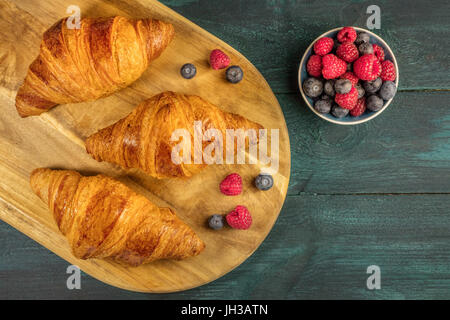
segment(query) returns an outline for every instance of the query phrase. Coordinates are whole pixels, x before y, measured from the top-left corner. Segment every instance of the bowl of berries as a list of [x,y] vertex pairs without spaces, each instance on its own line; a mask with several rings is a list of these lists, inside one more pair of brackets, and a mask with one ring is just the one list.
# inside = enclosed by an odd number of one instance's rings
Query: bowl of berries
[[300,91],[308,107],[317,115],[327,121],[343,125],[352,125],[366,122],[378,116],[390,105],[396,93],[399,79],[398,64],[392,51],[382,38],[367,30],[356,27],[344,27],[330,30],[317,38],[307,49],[300,63],[298,78]]

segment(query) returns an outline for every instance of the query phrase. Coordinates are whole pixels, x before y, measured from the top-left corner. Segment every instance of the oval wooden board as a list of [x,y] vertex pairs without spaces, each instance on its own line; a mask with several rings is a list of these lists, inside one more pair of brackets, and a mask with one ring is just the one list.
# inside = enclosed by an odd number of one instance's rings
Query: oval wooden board
[[[26,73],[28,65],[37,55],[42,32],[57,20],[66,15],[66,9],[73,1],[52,1],[38,2],[30,0],[12,2],[0,0],[0,37],[2,58],[0,67],[3,72],[0,91],[3,109],[0,125],[0,218],[97,279],[117,287],[140,292],[172,292],[192,288],[214,280],[235,268],[255,251],[270,231],[278,216],[286,196],[290,172],[290,150],[288,133],[281,109],[269,86],[254,66],[239,53],[228,45],[160,3],[152,0],[138,1],[78,1],[83,16],[101,16],[122,15],[132,17],[153,17],[172,23],[176,30],[176,38],[158,60],[154,62],[139,80],[131,86],[111,96],[94,102],[60,106],[39,117],[20,119],[15,111],[14,102],[15,93]],[[166,90],[199,95],[226,110],[243,115],[269,129],[279,129],[280,153],[279,171],[275,176],[275,187],[266,192],[257,191],[252,185],[253,177],[259,173],[261,168],[255,165],[212,165],[189,180],[156,180],[136,171],[126,172],[111,164],[96,162],[86,154],[82,142],[87,136],[127,115],[141,101],[153,95]],[[60,234],[47,208],[32,192],[29,186],[29,173],[36,167],[63,168],[77,170],[86,174],[103,173],[117,178],[160,205],[173,207],[178,215],[196,231],[206,244],[206,250],[197,257],[181,261],[160,261],[136,268],[129,268],[104,260],[83,261],[73,257],[64,237]],[[215,233],[206,227],[207,216],[216,213],[227,213],[239,204],[247,206],[254,216],[254,223],[248,232],[228,228]],[[232,85],[226,82],[223,71],[212,71],[207,62],[210,50],[220,48],[229,54],[233,63],[242,66],[246,77],[240,84]],[[244,178],[244,193],[236,197],[225,197],[218,189],[219,182],[230,172],[239,172]],[[192,61],[198,68],[198,74],[194,80],[183,80],[179,74],[180,65]]]

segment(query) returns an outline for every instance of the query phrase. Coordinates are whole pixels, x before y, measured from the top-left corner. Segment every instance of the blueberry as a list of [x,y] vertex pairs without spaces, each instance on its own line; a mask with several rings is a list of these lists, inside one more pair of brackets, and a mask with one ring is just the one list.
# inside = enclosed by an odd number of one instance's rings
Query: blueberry
[[195,76],[197,72],[196,67],[192,64],[188,63],[184,65],[183,65],[180,71],[182,76],[186,79],[191,79]]
[[328,96],[330,95],[324,94],[320,97],[320,100],[332,100],[332,97]]
[[255,179],[255,186],[260,190],[266,191],[272,188],[274,182],[272,176],[268,174],[259,174]]
[[335,80],[327,80],[324,85],[324,90],[325,94],[332,97],[335,96],[335,92],[334,88]]
[[355,41],[355,44],[358,45],[362,44],[363,43],[369,43],[370,41],[370,35],[368,33],[364,32],[359,32]]
[[350,92],[352,88],[352,84],[350,80],[346,79],[337,79],[335,83],[335,89],[336,93],[343,94],[349,93]]
[[383,99],[382,99],[376,95],[372,95],[368,97],[366,101],[366,105],[368,109],[375,112],[380,110],[381,109],[382,109],[384,103]]
[[348,115],[349,111],[348,109],[343,108],[336,104],[334,104],[331,111],[332,115],[336,117],[337,118],[342,118]]
[[306,79],[303,84],[303,89],[305,93],[308,97],[315,98],[321,95],[323,91],[323,82],[318,79],[313,77],[309,77],[311,78]]
[[218,214],[213,214],[208,220],[208,224],[211,229],[217,230],[221,229],[224,225],[224,221],[223,216]]
[[331,109],[332,103],[331,99],[323,99],[315,102],[314,107],[314,109],[320,113],[325,114],[329,113]]
[[230,66],[226,71],[226,77],[228,81],[234,84],[239,83],[243,78],[244,74],[242,69],[238,66]]
[[389,100],[395,96],[397,89],[396,85],[394,82],[390,81],[385,81],[382,85],[380,90],[378,94],[384,100]]
[[363,42],[365,43],[361,43],[358,47],[358,49],[361,55],[369,54],[373,54],[374,51],[373,48],[372,44],[371,44],[367,42]]
[[358,82],[355,86],[356,90],[357,88],[358,94],[358,99],[362,98],[363,96],[364,98],[365,92],[365,91],[361,84]]
[[381,78],[378,78],[372,81],[365,81],[363,85],[366,92],[366,93],[371,94],[377,93],[382,84],[382,82]]

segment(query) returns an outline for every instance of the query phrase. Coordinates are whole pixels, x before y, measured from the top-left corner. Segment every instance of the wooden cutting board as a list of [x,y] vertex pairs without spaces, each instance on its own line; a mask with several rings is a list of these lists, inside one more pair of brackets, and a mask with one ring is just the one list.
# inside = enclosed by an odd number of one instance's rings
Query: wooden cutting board
[[[176,37],[160,58],[154,62],[139,80],[129,87],[109,97],[93,102],[58,106],[42,116],[21,119],[16,112],[14,102],[16,92],[26,73],[28,66],[38,54],[42,33],[56,21],[66,15],[66,8],[74,2],[61,0],[44,1],[26,0],[8,1],[0,0],[0,97],[2,112],[0,120],[0,218],[69,262],[79,266],[83,271],[104,282],[125,289],[144,292],[172,292],[192,288],[214,280],[235,268],[255,251],[270,231],[278,216],[286,196],[290,172],[290,150],[288,133],[281,109],[272,91],[257,69],[236,50],[165,6],[154,0],[128,1],[77,1],[83,16],[103,16],[120,15],[137,18],[154,17],[175,25]],[[228,111],[243,115],[269,129],[279,129],[280,153],[279,171],[274,177],[276,186],[267,192],[258,191],[251,183],[261,168],[257,165],[212,165],[189,180],[155,180],[136,170],[126,172],[111,164],[95,162],[84,150],[83,141],[87,136],[127,115],[141,101],[165,90],[199,95]],[[48,209],[32,191],[29,185],[29,173],[36,167],[60,168],[77,170],[85,174],[103,173],[117,178],[159,205],[172,207],[182,219],[192,227],[207,245],[205,251],[197,257],[181,261],[160,261],[136,268],[128,268],[106,260],[83,261],[73,257],[64,237],[60,234]],[[218,231],[209,230],[205,222],[211,214],[229,212],[238,204],[248,206],[255,221],[248,232],[228,228]],[[210,50],[220,48],[230,55],[233,64],[241,65],[245,73],[245,79],[237,85],[229,84],[224,78],[224,71],[212,71],[207,62]],[[219,192],[218,184],[230,172],[239,172],[244,178],[244,193],[236,197],[226,197]],[[184,80],[179,74],[180,67],[187,62],[195,63],[199,74],[192,80]]]

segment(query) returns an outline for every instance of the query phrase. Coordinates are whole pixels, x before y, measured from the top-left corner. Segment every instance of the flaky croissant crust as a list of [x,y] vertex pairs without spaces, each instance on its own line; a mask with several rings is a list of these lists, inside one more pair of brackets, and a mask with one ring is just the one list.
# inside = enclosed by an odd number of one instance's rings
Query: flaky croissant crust
[[[123,119],[112,125],[99,131],[88,138],[85,143],[87,152],[93,156],[97,161],[105,161],[117,164],[125,168],[137,168],[141,169],[150,175],[157,178],[189,177],[203,169],[206,164],[184,164],[186,163],[176,164],[172,161],[172,150],[179,142],[171,141],[172,133],[178,129],[185,129],[189,131],[192,141],[191,145],[194,149],[194,122],[201,121],[203,132],[211,128],[217,129],[225,138],[227,129],[251,129],[258,130],[264,127],[239,115],[226,112],[198,96],[180,94],[172,92],[163,92],[141,103],[133,112]],[[208,143],[204,142],[203,147]]]
[[61,232],[66,236],[75,256],[82,259],[97,258],[111,258],[119,262],[134,266],[160,259],[181,259],[199,254],[205,246],[191,228],[185,224],[168,208],[159,208],[146,198],[136,193],[123,184],[111,178],[101,175],[90,177],[85,177],[74,171],[62,170],[53,170],[42,168],[33,171],[31,175],[31,185],[33,190],[43,201],[47,203]]
[[140,77],[151,61],[157,58],[171,41],[174,35],[174,29],[172,25],[157,20],[149,19],[135,20],[118,16],[107,18],[81,18],[80,29],[72,29],[67,26],[67,18],[60,20],[44,33],[39,55],[30,66],[26,77],[16,96],[16,108],[22,117],[41,114],[58,104],[92,101],[112,93],[129,85]]

